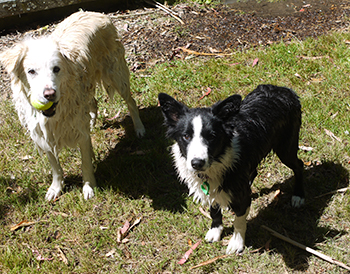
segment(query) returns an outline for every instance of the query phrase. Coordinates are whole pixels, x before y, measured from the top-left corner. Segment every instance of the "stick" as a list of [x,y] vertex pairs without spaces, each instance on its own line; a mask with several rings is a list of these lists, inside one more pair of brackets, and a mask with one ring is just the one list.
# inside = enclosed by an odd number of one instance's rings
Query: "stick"
[[318,198],[331,194],[339,193],[343,193],[350,189],[350,187],[348,187],[339,189],[329,192],[325,193],[315,197],[313,198]]
[[350,270],[350,267],[341,262],[334,259],[315,250],[310,248],[291,239],[282,235],[275,231],[270,228],[267,227],[263,225],[261,227],[269,231],[272,235],[285,241],[302,249],[314,255],[319,257],[324,260],[330,263],[335,264],[344,268],[348,270]]
[[223,53],[210,53],[198,52],[190,50],[184,47],[180,47],[178,48],[185,52],[196,55],[213,56],[229,56],[234,54],[232,53],[227,54]]
[[145,2],[147,2],[149,4],[153,5],[157,8],[158,8],[163,11],[167,13],[171,16],[175,18],[177,20],[182,24],[184,24],[184,23],[177,15],[177,14],[170,9],[163,5],[158,2],[157,2],[153,0],[149,1],[151,0],[145,0]]

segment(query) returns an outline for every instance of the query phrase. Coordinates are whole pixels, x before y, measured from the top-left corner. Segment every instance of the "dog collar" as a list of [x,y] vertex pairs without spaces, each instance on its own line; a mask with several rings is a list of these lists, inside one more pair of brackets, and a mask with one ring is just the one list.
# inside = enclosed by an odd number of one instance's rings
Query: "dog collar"
[[203,180],[203,183],[201,185],[201,189],[205,195],[209,195],[210,186],[207,180],[208,180],[209,177],[207,175],[199,173],[198,176],[199,178]]

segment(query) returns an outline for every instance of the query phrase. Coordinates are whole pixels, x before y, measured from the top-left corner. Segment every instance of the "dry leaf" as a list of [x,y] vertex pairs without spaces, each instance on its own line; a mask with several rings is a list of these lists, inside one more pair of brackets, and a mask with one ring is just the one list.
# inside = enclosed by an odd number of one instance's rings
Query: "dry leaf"
[[184,255],[180,260],[180,261],[177,263],[181,265],[185,263],[189,257],[190,255],[194,250],[195,249],[197,248],[201,241],[199,241],[191,247]]
[[207,212],[201,207],[199,207],[199,211],[206,217],[210,219],[211,219],[210,214]]
[[299,149],[305,151],[311,151],[314,149],[312,147],[304,146],[299,146]]
[[57,245],[55,246],[58,251],[59,251],[59,255],[62,261],[67,265],[69,264],[68,260],[61,248]]
[[332,138],[340,142],[342,142],[342,140],[336,136],[330,131],[326,129],[324,129],[325,133]]
[[35,256],[36,260],[41,261],[50,261],[54,259],[55,258],[46,258],[41,255],[38,250],[31,249],[34,256]]
[[209,95],[211,92],[211,90],[208,86],[207,91],[204,95],[199,98],[199,100],[203,99],[204,97]]
[[105,256],[108,257],[114,257],[114,252],[115,254],[116,250],[114,247],[112,250],[108,252]]
[[32,225],[36,223],[37,222],[29,222],[26,220],[25,220],[21,222],[16,225],[12,226],[10,229],[10,231],[14,231],[22,227],[24,227]]
[[106,118],[107,121],[111,121],[119,117],[119,116],[121,112],[120,109],[117,114],[111,118]]

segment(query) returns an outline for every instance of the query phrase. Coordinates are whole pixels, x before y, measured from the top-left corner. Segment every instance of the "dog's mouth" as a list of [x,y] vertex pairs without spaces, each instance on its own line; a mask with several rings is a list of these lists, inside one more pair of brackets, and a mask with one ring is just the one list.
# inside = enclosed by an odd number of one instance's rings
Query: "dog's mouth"
[[43,115],[47,117],[51,117],[55,115],[56,111],[56,107],[58,103],[59,102],[55,102],[49,109],[45,110],[42,111]]

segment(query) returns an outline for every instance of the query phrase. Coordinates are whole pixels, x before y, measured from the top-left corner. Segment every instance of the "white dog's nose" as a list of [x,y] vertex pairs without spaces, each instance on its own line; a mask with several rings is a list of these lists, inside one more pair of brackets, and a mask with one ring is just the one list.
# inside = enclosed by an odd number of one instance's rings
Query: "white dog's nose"
[[43,94],[46,99],[50,101],[54,101],[56,98],[56,91],[54,89],[50,88],[46,87],[48,88],[45,88]]

